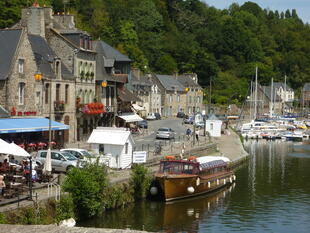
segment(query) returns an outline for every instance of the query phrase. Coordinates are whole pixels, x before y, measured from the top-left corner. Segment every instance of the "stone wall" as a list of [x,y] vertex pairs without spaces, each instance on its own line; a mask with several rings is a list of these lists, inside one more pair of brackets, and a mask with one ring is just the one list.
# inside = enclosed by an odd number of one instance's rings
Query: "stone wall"
[[[27,35],[25,30],[21,37],[21,39],[18,52],[15,58],[13,67],[7,83],[8,93],[7,91],[6,103],[5,107],[11,112],[12,107],[15,107],[17,112],[21,111],[22,112],[33,111],[38,113],[36,114],[40,114],[40,106],[38,101],[41,97],[41,87],[42,89],[41,83],[36,82],[34,76],[38,69],[35,60],[30,43]],[[24,103],[19,105],[19,92],[18,94],[19,87],[19,83],[24,83],[25,85]],[[19,59],[23,59],[24,63],[23,69],[23,73],[19,73],[18,67]]]

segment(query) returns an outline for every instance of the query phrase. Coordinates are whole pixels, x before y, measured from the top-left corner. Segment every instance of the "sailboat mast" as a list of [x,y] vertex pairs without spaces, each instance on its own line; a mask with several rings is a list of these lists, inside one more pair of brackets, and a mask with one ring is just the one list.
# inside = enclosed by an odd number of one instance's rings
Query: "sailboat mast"
[[255,82],[255,93],[254,108],[254,121],[257,117],[257,90],[258,86],[257,81],[258,72],[258,68],[256,67]]
[[271,94],[270,103],[271,101],[270,106],[270,118],[272,118],[273,114],[273,77],[271,80]]
[[[287,77],[285,74],[285,80],[284,85],[285,83],[284,88],[284,110],[285,110],[286,96],[287,98],[286,87],[286,81]],[[285,111],[284,112],[285,114]]]

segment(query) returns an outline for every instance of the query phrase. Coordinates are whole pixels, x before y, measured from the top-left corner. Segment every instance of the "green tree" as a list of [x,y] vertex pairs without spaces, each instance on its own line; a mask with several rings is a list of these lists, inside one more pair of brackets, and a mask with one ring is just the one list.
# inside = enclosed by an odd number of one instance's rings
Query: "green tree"
[[75,208],[76,215],[80,219],[85,218],[89,218],[98,214],[102,209],[102,200],[104,191],[108,185],[107,170],[105,166],[97,164],[89,164],[82,169],[77,168],[73,168],[68,172],[67,176],[63,185],[63,190],[71,195]]

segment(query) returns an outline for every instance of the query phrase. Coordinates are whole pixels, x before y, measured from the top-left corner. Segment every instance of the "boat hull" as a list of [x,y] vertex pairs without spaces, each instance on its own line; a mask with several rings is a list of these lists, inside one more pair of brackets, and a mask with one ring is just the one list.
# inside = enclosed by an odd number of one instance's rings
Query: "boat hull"
[[218,176],[208,177],[202,177],[198,175],[156,175],[156,179],[158,182],[163,193],[165,201],[169,201],[191,197],[211,192],[231,184],[235,181],[235,177],[232,172],[228,172]]

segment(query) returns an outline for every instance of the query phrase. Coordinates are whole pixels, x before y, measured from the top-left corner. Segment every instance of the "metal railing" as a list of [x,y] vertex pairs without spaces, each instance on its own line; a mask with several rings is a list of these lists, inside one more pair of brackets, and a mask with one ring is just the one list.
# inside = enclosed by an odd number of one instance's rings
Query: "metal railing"
[[61,190],[61,186],[59,184],[55,183],[49,183],[48,186],[48,198],[53,197],[53,189],[54,191],[54,196],[56,201],[59,201],[60,199]]

